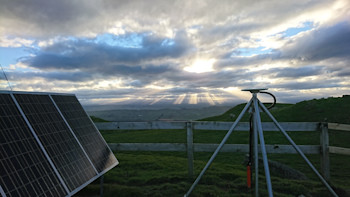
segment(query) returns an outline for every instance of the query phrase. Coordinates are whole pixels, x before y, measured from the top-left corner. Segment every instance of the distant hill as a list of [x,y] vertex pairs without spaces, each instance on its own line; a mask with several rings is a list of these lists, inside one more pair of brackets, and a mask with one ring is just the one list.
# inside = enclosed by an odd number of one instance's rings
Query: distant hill
[[96,120],[97,118],[102,119],[108,121],[150,121],[173,120],[197,120],[206,117],[221,114],[226,111],[231,107],[227,106],[209,106],[211,107],[193,108],[195,107],[189,108],[176,108],[154,109],[121,109],[113,110],[91,111],[87,110],[87,113],[95,118],[94,121],[102,121],[100,120]]
[[91,120],[94,122],[108,122],[110,121],[104,120],[104,119],[93,116],[90,116]]
[[[341,123],[350,123],[350,96],[346,95],[342,97],[332,97],[328,98],[316,99],[304,101],[294,104],[278,104],[273,108],[270,111],[277,120],[281,122],[320,122],[325,120],[326,118],[328,122]],[[234,121],[242,110],[246,104],[239,104],[221,115],[200,119],[203,121]],[[272,121],[263,113],[261,114],[262,121]],[[249,121],[249,114],[247,114],[243,117],[242,121]]]

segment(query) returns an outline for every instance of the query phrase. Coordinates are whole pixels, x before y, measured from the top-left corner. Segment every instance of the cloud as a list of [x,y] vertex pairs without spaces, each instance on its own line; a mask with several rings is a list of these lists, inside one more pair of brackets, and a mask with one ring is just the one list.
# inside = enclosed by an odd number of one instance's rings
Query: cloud
[[280,52],[276,50],[271,50],[273,51],[263,54],[262,54],[251,56],[244,57],[240,56],[230,56],[235,52],[230,52],[222,56],[222,59],[218,60],[215,65],[216,68],[223,68],[242,67],[251,65],[264,64],[271,62],[274,60],[278,60],[281,59],[280,56]]
[[183,32],[179,32],[173,40],[171,45],[162,44],[168,39],[151,35],[147,36],[142,35],[142,40],[141,47],[137,48],[133,48],[118,46],[111,46],[107,44],[94,42],[94,40],[84,39],[75,39],[67,40],[53,44],[38,50],[34,56],[28,57],[22,61],[30,66],[41,69],[87,69],[95,67],[100,69],[107,68],[111,68],[112,65],[119,64],[138,63],[150,60],[165,58],[177,58],[182,56],[191,50],[191,43],[187,40],[186,36]]
[[99,3],[95,1],[85,1],[84,3],[77,1],[71,1],[67,0],[57,1],[52,0],[46,1],[34,0],[32,1],[5,1],[7,2],[2,1],[0,9],[2,21],[1,24],[0,32],[6,32],[11,35],[23,37],[45,38],[57,35],[73,35],[90,33],[86,30],[90,28],[94,30],[103,26],[97,25],[96,17],[100,16],[98,8],[100,7]]
[[318,80],[300,81],[302,82],[294,81],[285,82],[277,84],[271,84],[270,86],[271,88],[275,88],[291,90],[305,90],[329,88],[340,87],[344,87],[344,85],[341,85],[338,80],[328,80],[316,79]]
[[283,38],[286,39],[291,39],[285,45],[278,49],[268,51],[264,54],[242,57],[235,54],[235,49],[224,54],[215,64],[215,68],[220,69],[230,68],[230,69],[242,67],[247,69],[257,67],[260,65],[264,65],[275,64],[279,61],[283,66],[282,68],[264,69],[260,71],[261,74],[279,78],[300,78],[308,76],[326,75],[333,76],[346,76],[348,72],[348,67],[350,63],[350,54],[347,52],[350,51],[350,22],[342,22],[332,25],[332,26],[320,27],[312,31],[300,34],[292,38]]
[[182,66],[177,63],[174,63],[170,60],[188,55],[192,51],[192,46],[185,33],[180,31],[175,36],[173,39],[144,34],[139,35],[142,39],[139,47],[131,47],[116,45],[110,45],[109,43],[97,42],[97,39],[70,39],[59,41],[39,49],[33,56],[22,58],[21,62],[32,68],[38,69],[42,72],[28,72],[20,74],[29,77],[40,77],[49,79],[73,81],[81,81],[118,78],[124,80],[123,84],[127,86],[142,87],[154,83],[160,84],[162,82],[173,84],[186,81],[201,82],[207,79],[183,71]]
[[[19,58],[19,63],[26,66],[10,71],[9,75],[16,88],[36,90],[64,90],[78,92],[86,98],[95,98],[99,95],[113,98],[118,93],[126,98],[158,95],[163,99],[177,98],[182,95],[179,100],[187,101],[191,94],[198,94],[198,99],[208,94],[214,94],[229,98],[223,89],[238,89],[256,87],[263,85],[277,89],[291,94],[314,90],[344,88],[347,84],[344,79],[349,76],[350,48],[349,1],[341,0],[281,1],[277,0],[261,1],[234,1],[226,0],[218,2],[214,0],[198,1],[187,1],[183,0],[169,1],[156,0],[151,2],[140,0],[127,1],[113,0],[93,1],[95,0],[60,1],[48,0],[44,2],[38,0],[28,1],[2,1],[0,8],[0,47],[28,47],[31,51],[29,56]],[[182,70],[195,62],[201,62],[214,59],[213,71],[204,73],[192,73]],[[297,28],[298,33],[285,35],[282,33],[290,31]],[[313,24],[310,28],[301,29],[302,24]],[[111,89],[124,89],[120,92],[115,92]],[[93,92],[96,96],[90,95],[89,91]]]
[[42,72],[43,71],[27,71],[23,72],[19,71],[12,71],[8,72],[9,78],[12,80],[25,79],[30,80],[39,78],[47,80],[61,81],[80,82],[95,81],[108,80],[112,80],[117,79],[125,81],[124,84],[126,86],[131,86],[140,87],[145,86],[159,80],[163,79],[161,76],[167,73],[177,72],[175,69],[167,65],[159,65],[155,66],[151,65],[143,66],[136,66],[116,65],[112,68],[104,68],[100,69],[96,68],[77,71],[71,70],[63,70],[59,71],[55,70]]
[[281,49],[281,57],[286,59],[293,58],[311,62],[315,61],[319,61],[330,58],[349,58],[350,56],[348,52],[350,49],[350,22],[342,22],[329,27],[323,27],[310,32],[302,36],[297,38],[289,43]]
[[17,1],[6,1],[1,3],[0,12],[1,21],[0,32],[23,37],[46,38],[58,35],[69,36],[93,36],[110,31],[117,30],[120,32],[136,32],[151,31],[156,32],[161,35],[165,35],[170,33],[177,29],[183,30],[194,25],[204,25],[203,31],[208,32],[204,39],[200,39],[204,42],[213,37],[227,36],[233,32],[242,32],[245,28],[250,32],[255,31],[259,31],[265,28],[270,28],[277,24],[293,19],[297,15],[317,9],[317,8],[331,5],[332,1],[323,0],[313,1],[297,1],[281,2],[277,0],[261,1],[256,1],[252,0],[240,2],[233,2],[229,0],[220,1],[220,3],[214,0],[198,1],[200,0],[190,1],[183,0],[171,1],[156,0],[151,2],[146,2],[142,0],[125,1],[121,0],[104,0],[100,1],[88,0],[75,0],[77,1],[63,0],[58,1],[52,0],[47,0],[43,2],[40,0],[32,0],[30,1],[21,0]]
[[265,74],[269,74],[273,76],[275,78],[300,78],[310,76],[315,76],[319,75],[324,74],[326,73],[325,68],[324,66],[303,66],[305,67],[293,68],[289,67],[285,68],[280,68],[268,69],[265,73]]
[[350,69],[347,69],[342,72],[338,72],[337,75],[337,76],[342,77],[349,77],[350,75]]
[[[330,57],[347,58],[347,53],[336,49],[340,43],[338,37],[344,37],[343,41],[347,44],[347,38],[348,24],[341,23],[327,28],[321,28],[314,32],[306,34],[310,41],[303,37],[297,37],[285,49],[271,50],[263,54],[244,57],[234,56],[232,52],[222,55],[215,64],[215,72],[197,74],[185,72],[182,65],[169,61],[169,57],[175,60],[181,57],[185,57],[193,50],[193,46],[184,32],[180,32],[172,39],[144,34],[138,34],[142,39],[139,47],[124,47],[119,45],[113,46],[106,43],[96,42],[96,39],[74,39],[57,42],[41,49],[35,56],[26,58],[23,62],[38,69],[51,71],[40,76],[47,79],[51,78],[59,80],[78,81],[85,81],[95,79],[110,79],[116,77],[123,80],[123,85],[130,87],[145,87],[150,84],[173,86],[181,86],[188,90],[194,88],[194,91],[201,87],[216,88],[241,87],[241,88],[256,87],[262,84],[273,88],[296,89],[308,89],[317,88],[340,87],[339,81],[335,80],[330,84],[324,86],[319,82],[294,82],[286,80],[277,84],[268,81],[268,77],[276,79],[289,79],[294,78],[301,79],[305,77],[316,76],[334,73],[334,75],[346,75],[346,72],[338,72],[345,67],[339,65],[337,70],[331,70],[328,62],[321,66],[300,65],[296,67],[277,68],[252,71],[254,65],[268,64],[277,61],[284,61],[296,58],[302,53],[297,50],[302,43],[305,48],[316,49],[311,52],[302,54],[311,57],[318,52],[314,51],[324,45],[334,49],[330,55],[322,55],[326,59]],[[306,61],[299,58],[298,62],[317,62],[317,58],[310,58]],[[254,79],[265,75],[265,82],[259,82]],[[221,69],[231,68],[227,71]]]
[[4,36],[0,36],[0,47],[20,47],[24,46],[29,47],[33,44],[34,41],[32,40],[21,38],[16,37],[16,38]]
[[89,73],[81,72],[55,72],[57,71],[51,72],[19,72],[9,71],[8,74],[10,79],[13,80],[23,79],[28,80],[39,79],[44,79],[54,81],[60,80],[61,81],[80,82],[84,82],[95,79],[97,77],[95,77]]

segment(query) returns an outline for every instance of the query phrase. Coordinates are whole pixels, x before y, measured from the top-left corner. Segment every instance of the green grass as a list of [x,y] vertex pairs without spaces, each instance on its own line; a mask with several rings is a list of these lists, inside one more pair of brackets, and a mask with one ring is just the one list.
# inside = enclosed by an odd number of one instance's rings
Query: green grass
[[[120,152],[115,154],[120,162],[117,167],[108,172],[105,176],[104,192],[105,196],[183,196],[192,184],[192,180],[188,179],[187,164],[187,157],[185,152]],[[245,154],[239,153],[220,153],[206,173],[194,191],[192,196],[252,196],[252,191],[246,188],[246,168],[244,164],[245,158]],[[277,161],[290,166],[304,173],[310,180],[293,180],[281,177],[275,172],[271,172],[273,189],[275,196],[295,196],[302,194],[309,196],[330,196],[326,189],[302,159],[299,155],[287,154],[268,154],[270,160]],[[160,130],[143,130],[141,131],[101,131],[108,143],[139,143],[143,142],[150,143],[186,143],[186,132],[181,130],[162,131]],[[331,184],[338,188],[342,188],[338,192],[350,189],[350,156],[331,155]],[[194,143],[219,143],[227,132],[224,131],[194,131]],[[297,144],[319,144],[319,132],[288,132]],[[349,147],[350,132],[330,131],[331,146],[334,140],[338,146]],[[210,157],[212,153],[195,153],[194,158],[195,175],[198,175]],[[278,132],[265,132],[264,134],[267,144],[287,144],[282,135]],[[247,143],[248,137],[248,132],[239,131],[235,131],[229,139],[227,143]],[[99,194],[99,186],[98,181],[94,184],[91,184],[77,194],[80,196],[90,196]],[[267,196],[264,172],[261,168],[259,178],[261,196]],[[316,168],[320,168],[320,159],[318,155],[307,155]]]
[[[153,130],[127,131],[117,130],[115,131],[102,131],[103,136],[108,143],[186,143],[186,131],[182,130]],[[227,131],[196,130],[193,131],[194,139],[194,143],[220,143],[224,136],[226,135]],[[294,140],[298,145],[311,144],[315,145],[319,143],[319,132],[302,132],[287,132]],[[288,144],[288,142],[282,134],[283,133],[277,132],[266,131],[264,132],[265,140],[266,144]],[[245,131],[234,131],[229,138],[227,142],[229,144],[245,144],[249,143],[249,133]],[[336,132],[331,132],[330,137],[339,143],[349,145],[345,142],[348,139],[339,137]],[[350,132],[343,132],[343,135],[350,138]]]
[[[115,168],[106,174],[104,179],[104,183],[105,196],[183,196],[191,185],[192,181],[187,178],[186,155],[178,153],[140,152],[126,152],[117,154],[118,159],[122,161],[119,166]],[[236,154],[222,153],[217,158],[193,192],[193,196],[251,196],[251,190],[246,189],[246,176],[245,167],[242,163],[244,156],[243,154]],[[324,186],[313,177],[310,180],[291,180],[279,177],[271,172],[272,178],[272,183],[275,196],[297,196],[301,194],[316,196],[329,196]],[[195,154],[195,171],[197,175],[204,166],[211,154],[205,153]],[[84,195],[99,194],[99,184],[92,184],[78,194]],[[267,195],[264,175],[260,173],[259,178],[261,197]],[[259,172],[263,172],[262,168]]]
[[149,130],[131,131],[127,131],[119,130],[117,131],[101,131],[101,132],[105,139],[108,143],[160,143],[164,142],[177,143],[185,143],[186,141],[186,131],[184,130]]
[[[188,178],[187,165],[187,157],[185,152],[117,152],[116,156],[121,164],[105,174],[104,196],[153,196],[183,196],[194,181]],[[196,187],[191,196],[253,196],[253,190],[248,190],[246,186],[246,179],[245,154],[239,153],[219,153],[219,154]],[[295,121],[310,122],[319,122],[327,118],[329,122],[350,123],[350,97],[313,100],[301,102],[294,105],[290,104],[278,104],[270,111],[279,122],[291,122]],[[327,197],[331,195],[299,155],[293,154],[268,154],[269,160],[276,161],[287,165],[305,174],[309,178],[305,180],[295,180],[287,178],[272,170],[271,177],[274,196],[297,196],[301,194],[308,196]],[[140,131],[100,131],[108,143],[186,143],[186,130],[142,130]],[[350,156],[330,154],[330,171],[331,177],[330,184],[335,188],[339,196],[349,196],[344,191],[350,191]],[[219,143],[227,131],[203,131],[194,130],[194,143]],[[309,144],[318,145],[320,140],[319,132],[288,132],[292,139],[299,145]],[[350,132],[344,131],[334,131],[329,131],[330,145],[350,148]],[[241,104],[231,109],[222,115],[203,119],[209,121],[233,121],[241,111],[245,104]],[[194,152],[194,159],[195,177],[199,174],[212,154]],[[264,135],[266,144],[289,144],[280,132],[273,132],[265,131]],[[234,131],[226,143],[232,144],[248,144],[248,132]],[[76,195],[80,196],[99,196],[99,185],[97,181],[89,185]],[[265,181],[264,170],[259,169],[259,188],[260,196],[267,196]],[[306,155],[318,170],[320,169],[320,155]],[[250,115],[246,114],[241,121],[248,121]],[[262,114],[262,121],[269,121],[266,115]]]

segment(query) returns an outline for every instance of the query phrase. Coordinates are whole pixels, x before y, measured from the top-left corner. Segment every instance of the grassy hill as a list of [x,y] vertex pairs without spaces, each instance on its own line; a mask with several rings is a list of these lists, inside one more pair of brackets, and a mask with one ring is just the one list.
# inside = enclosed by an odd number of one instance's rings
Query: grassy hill
[[91,120],[94,122],[110,122],[108,121],[103,119],[95,116],[90,116]]
[[[278,104],[270,110],[273,115],[278,121],[283,122],[323,122],[326,118],[328,122],[341,123],[350,123],[350,96],[344,96],[342,97],[334,98],[332,97],[328,98],[316,99],[305,101],[300,102],[295,104]],[[205,118],[200,120],[207,121],[234,121],[242,110],[246,104],[239,104],[221,115]],[[270,121],[268,117],[263,113],[262,118],[263,121]],[[242,121],[249,121],[249,114],[247,114],[243,117]]]

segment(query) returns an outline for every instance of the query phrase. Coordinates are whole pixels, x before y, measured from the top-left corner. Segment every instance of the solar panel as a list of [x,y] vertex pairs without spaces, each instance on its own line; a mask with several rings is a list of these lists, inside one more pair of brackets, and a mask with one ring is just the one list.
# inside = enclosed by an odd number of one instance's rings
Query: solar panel
[[30,129],[23,118],[9,94],[0,94],[0,186],[2,191],[2,195],[11,196],[65,196],[67,193],[58,178],[48,160],[41,149]]
[[87,115],[83,108],[75,96],[52,95],[52,97],[55,102],[72,129],[84,148],[91,159],[98,172],[102,172],[112,167],[116,160],[109,148],[91,120]]
[[[0,152],[1,156],[0,171],[1,175],[0,182],[0,194],[8,196],[19,196],[25,194],[24,196],[61,196],[72,195],[97,178],[118,164],[118,162],[99,132],[85,112],[79,102],[74,95],[69,95],[46,93],[0,92],[1,98],[0,108],[1,144]],[[28,175],[26,170],[33,173]]]

